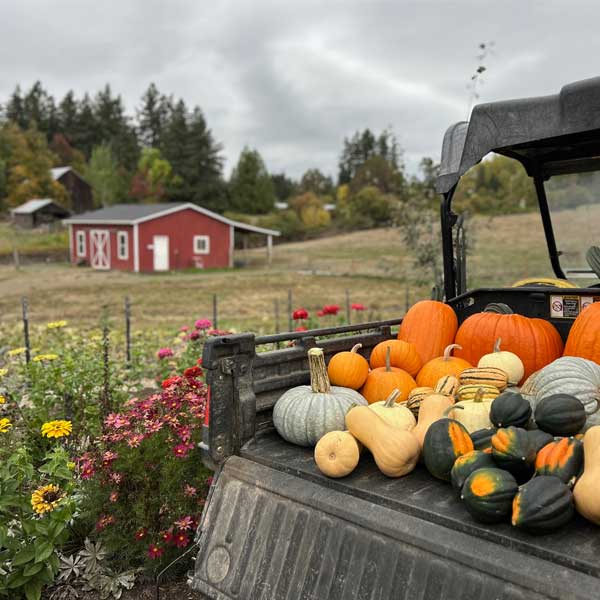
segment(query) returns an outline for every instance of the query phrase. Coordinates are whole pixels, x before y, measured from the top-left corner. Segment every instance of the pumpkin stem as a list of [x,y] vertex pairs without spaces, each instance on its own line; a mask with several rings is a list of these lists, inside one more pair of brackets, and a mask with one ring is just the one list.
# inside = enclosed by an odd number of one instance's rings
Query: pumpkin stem
[[586,415],[589,416],[594,414],[600,410],[600,401],[596,399],[595,400],[596,404],[596,408],[594,410],[590,411],[587,410],[587,406],[586,409]]
[[331,391],[331,387],[327,372],[323,351],[321,348],[312,348],[308,350],[308,360],[311,379],[311,389],[313,393],[328,393]]
[[389,408],[393,407],[396,402],[396,400],[400,395],[401,393],[399,389],[395,388],[390,394],[385,401],[385,402],[384,406]]
[[456,348],[462,350],[462,346],[458,344],[450,344],[445,348],[443,358],[444,361],[448,361],[451,357],[452,350]]
[[357,343],[351,348],[350,352],[356,354],[361,347],[362,349],[362,343]]
[[385,367],[386,372],[390,372],[391,370],[391,347],[387,346],[386,350]]
[[485,392],[485,388],[481,387],[476,391],[473,401],[475,403],[479,403],[483,401],[483,399]]
[[502,351],[500,350],[501,340],[502,342],[501,338],[498,338],[495,342],[493,350],[494,353]]

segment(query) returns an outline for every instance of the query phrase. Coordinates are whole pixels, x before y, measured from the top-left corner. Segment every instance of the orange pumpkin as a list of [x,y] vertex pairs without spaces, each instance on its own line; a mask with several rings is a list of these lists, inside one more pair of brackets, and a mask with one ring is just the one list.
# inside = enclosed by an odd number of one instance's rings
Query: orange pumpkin
[[584,309],[575,320],[571,328],[564,351],[564,356],[573,356],[588,359],[600,364],[600,302],[595,302]]
[[396,402],[402,402],[407,400],[410,391],[416,387],[416,383],[409,373],[399,368],[391,367],[390,362],[391,349],[386,349],[386,366],[377,368],[370,371],[363,386],[360,391],[363,396],[370,404],[384,400],[397,388],[400,392]]
[[452,350],[462,348],[457,344],[451,344],[446,347],[442,356],[433,359],[423,366],[417,376],[417,385],[423,387],[435,387],[437,383],[442,377],[451,376],[458,377],[463,370],[473,367],[469,362],[461,358],[451,356]]
[[366,359],[357,352],[363,345],[359,343],[352,347],[351,351],[345,351],[335,354],[331,359],[328,366],[328,374],[331,384],[338,386],[354,389],[360,388],[364,383],[369,372],[369,365]]
[[457,317],[452,308],[441,302],[429,300],[425,300],[416,303],[408,311],[401,324],[398,335],[398,339],[413,343],[424,365],[433,358],[441,356],[448,345],[453,343],[458,325]]
[[370,360],[370,366],[373,369],[385,366],[387,348],[390,347],[390,365],[404,370],[414,377],[422,367],[422,363],[414,345],[402,340],[390,340],[381,342],[374,347],[371,353]]
[[502,339],[503,349],[517,354],[522,360],[525,371],[523,380],[536,371],[549,364],[562,355],[563,343],[559,333],[549,322],[538,318],[530,318],[516,314],[500,314],[489,312],[482,312],[470,316],[459,327],[456,337],[456,343],[463,347],[456,352],[456,356],[464,359],[473,364],[478,364],[481,357],[487,354],[498,338]]

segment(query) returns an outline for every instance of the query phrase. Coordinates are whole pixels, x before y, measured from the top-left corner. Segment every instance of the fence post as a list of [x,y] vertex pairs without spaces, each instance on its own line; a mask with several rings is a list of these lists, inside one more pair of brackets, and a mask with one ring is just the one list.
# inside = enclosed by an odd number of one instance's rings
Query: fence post
[[409,285],[407,281],[405,291],[405,314],[407,313],[410,307],[409,289]]
[[290,287],[288,290],[288,301],[287,305],[288,313],[288,331],[292,332],[293,328],[293,320],[292,315],[293,311],[292,304],[293,299],[292,296],[292,290]]
[[217,295],[213,293],[213,323],[213,327],[214,329],[218,329],[218,306]]
[[351,312],[350,297],[350,293],[348,289],[346,289],[345,292],[346,311],[346,315],[347,323],[351,325]]
[[22,314],[23,328],[25,351],[25,355],[26,363],[29,363],[31,360],[31,352],[29,330],[28,307],[28,300],[24,295],[22,298]]
[[[275,333],[278,334],[280,333],[280,312],[279,299],[275,299],[274,301],[275,323]],[[276,348],[279,349],[280,345],[279,341],[276,344]]]
[[125,327],[126,354],[126,365],[128,368],[131,367],[131,310],[130,299],[127,295],[124,300]]

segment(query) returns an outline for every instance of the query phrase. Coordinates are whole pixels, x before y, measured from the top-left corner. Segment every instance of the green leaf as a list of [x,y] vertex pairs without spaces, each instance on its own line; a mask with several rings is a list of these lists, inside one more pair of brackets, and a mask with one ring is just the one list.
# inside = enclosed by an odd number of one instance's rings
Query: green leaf
[[31,545],[25,547],[16,554],[12,562],[13,567],[21,565],[31,561],[36,555],[36,548]]
[[24,590],[27,600],[39,600],[41,597],[42,583],[38,581],[28,582],[24,587]]
[[54,551],[54,546],[52,542],[48,541],[44,541],[35,545],[35,562],[38,563],[47,560]]
[[44,567],[44,563],[40,562],[41,563],[33,563],[29,565],[26,566],[23,571],[23,575],[29,577],[36,574],[41,571]]
[[10,590],[11,589],[17,588],[22,586],[28,582],[29,578],[23,575],[23,572],[17,571],[11,574],[8,579],[7,586]]

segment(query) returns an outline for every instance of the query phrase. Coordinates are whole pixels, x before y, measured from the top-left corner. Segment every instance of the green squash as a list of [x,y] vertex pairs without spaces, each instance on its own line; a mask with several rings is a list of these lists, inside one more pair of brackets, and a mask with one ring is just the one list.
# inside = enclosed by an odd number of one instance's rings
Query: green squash
[[531,444],[530,438],[527,431],[521,428],[513,427],[500,428],[492,438],[492,455],[499,467],[508,471],[516,478],[519,483],[526,481],[533,475],[536,454]]
[[586,423],[587,416],[585,408],[582,402],[574,396],[567,394],[557,394],[543,398],[537,405],[534,418],[538,428],[555,436],[569,436],[574,435],[580,431]]
[[491,452],[491,439],[495,434],[497,430],[496,428],[488,428],[484,429],[481,429],[471,433],[471,436],[475,449],[483,451],[489,449]]
[[432,423],[426,433],[423,445],[423,457],[426,468],[433,476],[446,481],[450,481],[450,474],[455,461],[460,456],[474,450],[473,443],[465,427],[458,421],[447,418],[442,418]]
[[550,442],[554,441],[554,437],[550,434],[538,429],[533,430],[529,430],[527,431],[530,441],[530,443],[534,450],[536,454],[545,446]]
[[507,471],[496,468],[483,468],[475,471],[470,474],[462,487],[461,498],[467,510],[475,520],[485,523],[495,523],[509,519],[512,509],[513,499],[518,491],[518,486],[514,477]]
[[521,427],[525,428],[530,419],[532,412],[531,405],[518,393],[510,391],[505,391],[493,400],[490,410],[490,420],[496,427],[501,428],[510,426]]
[[450,474],[452,486],[457,493],[460,493],[463,485],[469,475],[474,471],[481,468],[494,468],[496,465],[490,453],[474,450],[458,457],[455,461]]
[[583,467],[583,461],[584,455],[582,442],[574,438],[562,438],[559,440],[553,441],[543,447],[538,453],[536,457],[535,466],[536,476],[553,476],[557,477],[562,481],[567,484],[573,481],[580,473]]
[[571,520],[574,514],[574,505],[572,493],[568,486],[556,477],[543,475],[534,478],[522,486],[514,498],[512,509],[512,524],[533,533],[546,533],[554,531],[563,526]]

